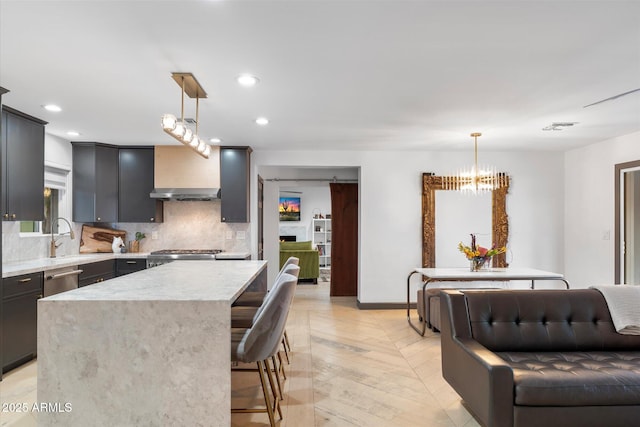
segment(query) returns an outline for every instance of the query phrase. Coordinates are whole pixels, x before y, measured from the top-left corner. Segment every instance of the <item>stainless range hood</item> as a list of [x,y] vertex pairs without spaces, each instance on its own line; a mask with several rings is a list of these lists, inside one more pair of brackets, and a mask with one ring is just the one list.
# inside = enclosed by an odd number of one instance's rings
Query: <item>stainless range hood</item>
[[156,188],[150,194],[150,198],[167,201],[173,200],[182,201],[206,201],[220,199],[220,188]]
[[220,199],[219,147],[212,147],[210,159],[205,159],[195,153],[187,147],[181,146],[156,146],[154,153],[155,158],[154,165],[154,177],[155,189],[149,194],[152,199],[170,201],[207,201]]

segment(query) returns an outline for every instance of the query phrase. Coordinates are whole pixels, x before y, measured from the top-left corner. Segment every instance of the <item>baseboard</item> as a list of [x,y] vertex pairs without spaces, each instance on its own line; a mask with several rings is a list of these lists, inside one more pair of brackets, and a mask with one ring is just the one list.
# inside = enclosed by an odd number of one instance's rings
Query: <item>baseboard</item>
[[[364,310],[377,310],[406,309],[407,307],[406,302],[402,303],[362,303],[357,299],[357,308]],[[410,306],[412,309],[416,309],[416,303],[411,303]]]

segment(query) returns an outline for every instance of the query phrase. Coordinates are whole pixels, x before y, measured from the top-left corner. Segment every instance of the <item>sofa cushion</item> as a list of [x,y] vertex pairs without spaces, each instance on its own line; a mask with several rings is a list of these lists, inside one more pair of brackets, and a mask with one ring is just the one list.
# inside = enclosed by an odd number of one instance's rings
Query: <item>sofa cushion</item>
[[492,291],[465,291],[469,320],[473,338],[492,351],[569,351],[640,350],[640,336],[621,335],[616,332],[606,303],[601,293],[590,289],[570,290],[507,290],[498,292]]
[[300,241],[298,242],[280,242],[280,250],[288,250],[292,251],[303,250],[312,250],[312,242],[310,241]]
[[595,352],[502,352],[496,353],[514,369],[514,397],[516,405],[529,406],[579,406],[602,405],[640,405],[640,351]]

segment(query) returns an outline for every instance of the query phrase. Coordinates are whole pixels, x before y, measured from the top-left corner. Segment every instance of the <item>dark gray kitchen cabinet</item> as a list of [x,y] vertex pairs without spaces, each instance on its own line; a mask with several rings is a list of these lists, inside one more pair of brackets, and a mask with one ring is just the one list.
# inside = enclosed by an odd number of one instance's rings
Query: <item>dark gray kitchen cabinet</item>
[[35,221],[44,219],[44,144],[45,122],[5,106],[4,105],[1,116],[2,186],[2,220],[16,220]]
[[250,147],[221,147],[220,154],[220,174],[221,196],[221,221],[228,223],[246,223],[250,221],[249,210],[250,180],[249,182],[250,164],[250,157],[252,150]]
[[154,187],[154,147],[141,148],[137,147],[129,148],[121,148],[119,150],[119,198],[118,207],[119,211],[118,222],[155,223],[163,221],[163,202],[149,197]]
[[146,269],[146,259],[142,258],[120,258],[116,260],[116,277],[118,277]]
[[1,355],[2,371],[6,372],[34,358],[37,353],[37,300],[43,296],[43,272],[29,274],[2,279],[3,296],[1,301],[2,307],[2,320],[1,324],[3,345]]
[[104,144],[89,142],[72,143],[73,167],[73,222],[118,222],[118,199],[119,155],[117,147]]
[[78,267],[83,271],[78,278],[78,287],[82,287],[105,281],[115,277],[115,263],[113,259],[85,264]]

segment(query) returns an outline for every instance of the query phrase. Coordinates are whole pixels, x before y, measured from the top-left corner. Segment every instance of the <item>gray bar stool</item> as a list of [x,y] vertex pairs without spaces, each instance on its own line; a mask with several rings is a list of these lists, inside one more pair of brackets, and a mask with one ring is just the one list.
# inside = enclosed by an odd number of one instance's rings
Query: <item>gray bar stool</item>
[[[240,306],[259,307],[262,303],[267,293],[268,292],[252,291],[248,291],[240,295],[232,305],[233,307]],[[279,271],[278,275],[282,274],[287,266],[292,265],[299,265],[299,259],[295,257],[289,257],[285,262]],[[274,281],[274,284],[277,280],[277,275]]]
[[[243,292],[232,305],[231,314],[231,318],[232,328],[250,328],[256,315],[257,309],[262,305],[267,293],[263,292]],[[292,266],[298,266],[300,260],[295,257],[289,257],[282,267],[275,280],[277,283],[279,275],[285,272],[298,276],[299,274],[299,269],[293,269]],[[287,363],[290,363],[290,353],[291,349],[286,329],[283,340],[283,346]],[[284,370],[282,370],[283,375],[284,377]]]
[[267,383],[265,377],[265,373],[270,383],[272,390],[274,389],[271,369],[268,362],[277,352],[283,337],[286,322],[297,284],[297,277],[284,272],[269,294],[259,312],[252,327],[244,332],[241,336],[238,332],[232,333],[231,352],[231,358],[232,362],[256,363],[260,379],[266,407],[265,409],[255,408],[232,409],[232,413],[247,413],[266,412],[269,417],[271,427],[275,427],[275,410],[279,413],[282,420],[282,414],[278,398],[274,399],[273,407],[270,401]]
[[[256,307],[244,306],[236,306],[231,308],[231,320],[232,332],[235,334],[241,333],[241,331],[252,327],[264,306],[266,302],[281,283],[283,275],[288,274],[298,278],[300,269],[298,265],[293,263],[286,264],[276,278],[275,284],[261,305]],[[281,354],[282,353],[278,352],[272,358],[280,399],[283,400],[282,386],[282,382],[287,379]],[[282,343],[287,361],[289,364],[290,362],[287,336],[285,330],[283,334]],[[274,398],[277,398],[277,394],[274,389]],[[297,261],[297,257],[292,259]]]

